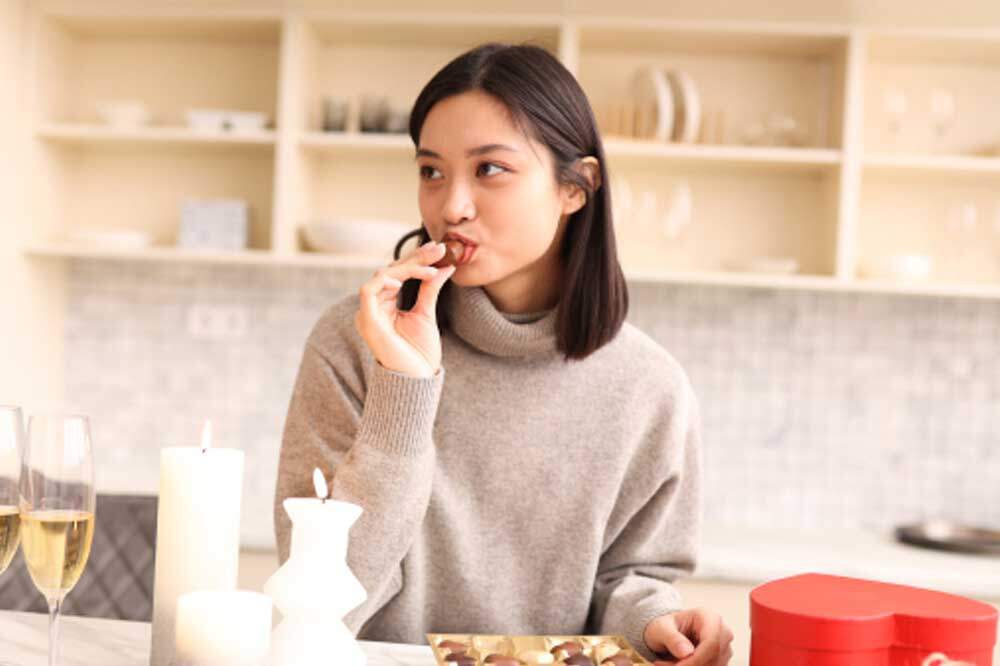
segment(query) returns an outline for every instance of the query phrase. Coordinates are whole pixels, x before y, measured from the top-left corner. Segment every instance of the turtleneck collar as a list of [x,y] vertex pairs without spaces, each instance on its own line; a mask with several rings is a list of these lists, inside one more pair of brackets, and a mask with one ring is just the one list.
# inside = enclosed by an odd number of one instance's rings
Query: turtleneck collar
[[500,312],[493,304],[483,287],[462,287],[452,284],[445,290],[450,326],[453,332],[467,343],[485,353],[503,357],[532,356],[557,352],[556,309],[530,314],[508,314]]

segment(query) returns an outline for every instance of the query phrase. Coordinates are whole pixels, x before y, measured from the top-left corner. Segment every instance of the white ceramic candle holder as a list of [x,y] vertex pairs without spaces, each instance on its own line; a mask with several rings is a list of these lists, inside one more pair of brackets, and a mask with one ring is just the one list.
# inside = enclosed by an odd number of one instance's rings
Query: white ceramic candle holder
[[349,531],[363,511],[358,505],[340,501],[304,498],[287,498],[283,505],[293,524],[289,559],[266,583],[264,588],[284,617],[271,635],[270,666],[313,666],[320,663],[335,663],[339,666],[366,666],[366,656],[343,621],[343,617],[366,600],[367,594],[346,563]]

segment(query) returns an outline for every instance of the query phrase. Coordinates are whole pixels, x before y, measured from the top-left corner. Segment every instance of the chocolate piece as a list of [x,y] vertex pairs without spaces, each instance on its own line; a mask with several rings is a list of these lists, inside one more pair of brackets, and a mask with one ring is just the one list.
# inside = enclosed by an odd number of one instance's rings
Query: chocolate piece
[[578,643],[574,641],[566,641],[553,647],[550,651],[556,658],[565,660],[567,657],[578,654],[582,652],[582,646]]
[[450,240],[445,243],[446,251],[444,257],[433,265],[440,268],[457,265],[464,252],[464,244],[459,241]]
[[563,661],[569,666],[595,666],[593,659],[582,653],[577,653],[570,656]]
[[477,660],[473,657],[463,652],[461,653],[453,652],[445,657],[444,661],[454,663],[458,666],[476,666]]
[[466,652],[468,649],[468,645],[457,641],[449,640],[444,640],[438,643],[438,647],[453,653],[458,652]]
[[601,665],[608,664],[615,666],[632,666],[633,662],[628,656],[620,652],[601,661]]
[[497,666],[521,666],[522,662],[515,657],[498,654],[491,654],[485,658],[484,663],[489,664],[493,664]]

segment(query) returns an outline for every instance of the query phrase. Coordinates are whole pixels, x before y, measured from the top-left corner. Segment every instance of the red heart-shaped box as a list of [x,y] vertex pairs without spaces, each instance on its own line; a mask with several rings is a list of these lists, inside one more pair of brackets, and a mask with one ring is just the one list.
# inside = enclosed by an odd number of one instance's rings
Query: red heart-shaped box
[[751,591],[751,649],[750,666],[922,666],[933,653],[943,653],[949,660],[984,666],[992,666],[992,653],[997,633],[997,610],[990,605],[951,594],[887,583],[819,574],[805,574],[766,583]]

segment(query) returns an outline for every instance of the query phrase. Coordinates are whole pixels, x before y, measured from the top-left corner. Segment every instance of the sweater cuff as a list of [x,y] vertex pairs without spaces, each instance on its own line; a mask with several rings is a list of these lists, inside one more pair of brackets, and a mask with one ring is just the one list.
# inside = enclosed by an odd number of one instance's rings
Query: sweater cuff
[[646,628],[650,622],[661,616],[682,610],[680,595],[675,594],[673,600],[665,599],[660,595],[654,595],[638,604],[634,611],[633,620],[627,624],[625,636],[629,642],[643,657],[652,662],[666,658],[676,659],[676,657],[655,654],[646,644],[644,638]]
[[358,440],[387,453],[403,456],[414,456],[431,448],[434,424],[444,379],[443,366],[433,377],[419,378],[388,370],[376,361],[373,365],[358,434]]

